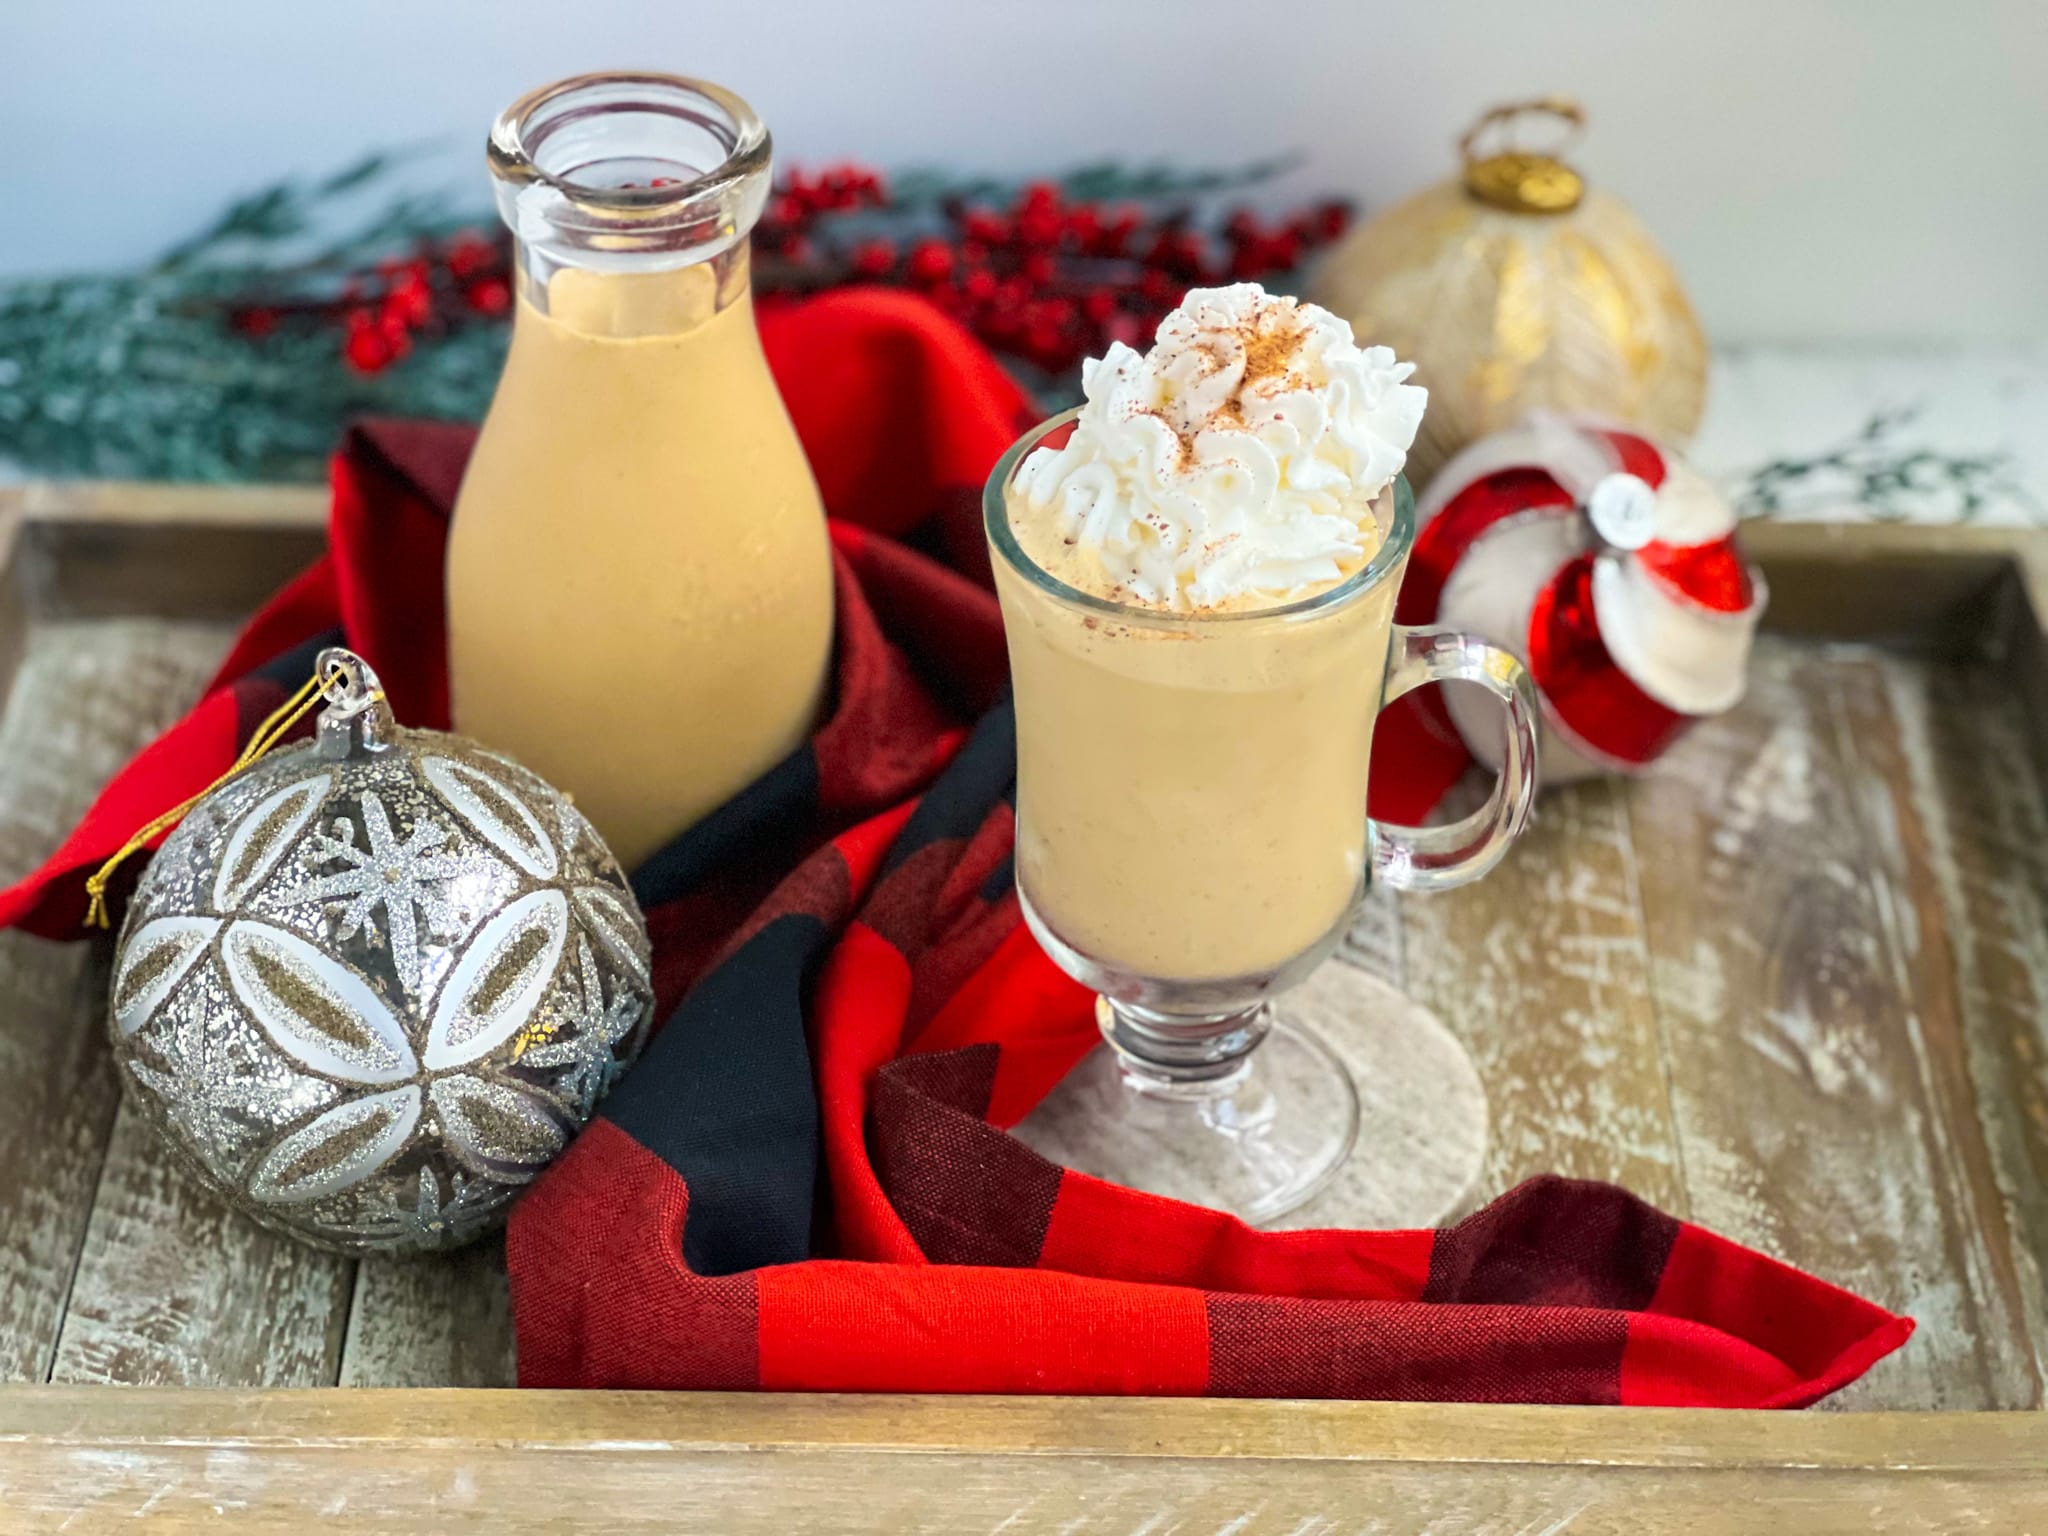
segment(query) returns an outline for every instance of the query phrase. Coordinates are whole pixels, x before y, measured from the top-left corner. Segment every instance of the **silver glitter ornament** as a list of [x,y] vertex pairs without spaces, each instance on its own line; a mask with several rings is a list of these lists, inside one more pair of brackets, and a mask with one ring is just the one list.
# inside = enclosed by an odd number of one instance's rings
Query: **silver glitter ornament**
[[323,1247],[354,1252],[451,1248],[499,1224],[519,1190],[564,1147],[644,1040],[653,1004],[645,923],[615,859],[589,823],[561,793],[515,763],[459,736],[397,727],[369,668],[351,653],[331,649],[319,658],[323,709],[314,742],[269,754],[193,806],[147,868],[131,901],[115,958],[110,1013],[114,1052],[133,1099],[197,1180],[253,1219]]

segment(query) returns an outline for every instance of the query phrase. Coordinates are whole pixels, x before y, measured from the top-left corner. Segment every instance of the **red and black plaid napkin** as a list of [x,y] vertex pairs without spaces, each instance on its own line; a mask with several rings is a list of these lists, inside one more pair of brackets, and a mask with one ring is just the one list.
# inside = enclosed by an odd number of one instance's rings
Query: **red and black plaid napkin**
[[[912,299],[849,292],[762,315],[763,338],[835,520],[839,604],[836,698],[813,741],[635,874],[654,937],[662,1029],[591,1125],[516,1208],[508,1242],[521,1381],[532,1385],[1324,1396],[1648,1404],[1801,1405],[1847,1383],[1909,1336],[1911,1322],[1599,1184],[1539,1178],[1447,1231],[1258,1233],[1227,1217],[1064,1172],[1004,1134],[1095,1041],[1088,996],[1051,966],[1019,923],[1011,876],[1013,748],[999,619],[986,580],[977,506],[985,471],[1032,414],[1018,390],[964,334]],[[355,430],[335,461],[331,551],[253,620],[200,706],[123,772],[47,867],[0,898],[0,922],[59,938],[81,934],[84,875],[150,816],[211,782],[255,724],[310,673],[317,647],[342,637],[378,669],[402,722],[446,725],[441,542],[471,433],[455,426],[392,422]],[[1463,766],[1444,736],[1405,714],[1380,731],[1374,809],[1413,820]]]

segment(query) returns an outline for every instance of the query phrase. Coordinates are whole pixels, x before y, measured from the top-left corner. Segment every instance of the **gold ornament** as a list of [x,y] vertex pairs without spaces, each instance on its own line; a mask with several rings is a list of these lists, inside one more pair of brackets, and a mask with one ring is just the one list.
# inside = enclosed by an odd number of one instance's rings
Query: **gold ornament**
[[1543,113],[1579,130],[1584,114],[1575,102],[1552,98],[1496,108],[1482,117],[1460,143],[1463,173],[1372,218],[1324,259],[1315,276],[1314,299],[1350,320],[1361,342],[1386,345],[1418,365],[1415,381],[1430,389],[1430,404],[1407,467],[1419,487],[1463,445],[1513,424],[1533,408],[1599,414],[1637,424],[1669,443],[1683,444],[1697,427],[1704,401],[1707,347],[1696,317],[1670,265],[1625,205],[1592,189],[1554,151],[1482,150],[1482,141],[1516,118]]

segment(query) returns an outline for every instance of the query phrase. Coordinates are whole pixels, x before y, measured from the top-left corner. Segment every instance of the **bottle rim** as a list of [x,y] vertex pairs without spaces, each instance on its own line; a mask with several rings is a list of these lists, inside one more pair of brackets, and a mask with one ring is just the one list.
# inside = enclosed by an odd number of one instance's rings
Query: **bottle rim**
[[[525,240],[544,232],[574,245],[599,240],[608,248],[683,239],[736,241],[751,227],[765,201],[773,145],[767,128],[742,96],[712,82],[677,74],[642,71],[600,71],[569,77],[527,92],[499,114],[489,134],[486,156],[506,222]],[[602,162],[573,159],[591,147],[586,133],[594,118],[644,118],[648,139],[644,155],[607,154]],[[650,176],[645,182],[607,180],[578,173],[603,162],[674,166],[682,174]],[[690,165],[679,146],[686,137],[694,150],[707,141],[723,154],[713,166]],[[660,141],[671,130],[676,142]]]

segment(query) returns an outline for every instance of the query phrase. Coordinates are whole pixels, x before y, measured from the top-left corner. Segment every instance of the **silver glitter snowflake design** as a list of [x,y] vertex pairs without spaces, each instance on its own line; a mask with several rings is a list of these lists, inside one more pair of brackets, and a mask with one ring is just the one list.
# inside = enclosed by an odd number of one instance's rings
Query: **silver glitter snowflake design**
[[464,1244],[500,1217],[512,1191],[483,1181],[451,1176],[452,1194],[444,1203],[433,1169],[423,1166],[418,1173],[416,1198],[409,1204],[394,1198],[357,1219],[337,1224],[339,1229],[387,1247],[435,1249]]
[[[166,1101],[181,1104],[188,1133],[209,1157],[226,1161],[245,1156],[250,1142],[267,1139],[265,1111],[273,1085],[262,1083],[259,1064],[239,1060],[223,1038],[211,1029],[205,1009],[192,1005],[176,1012],[161,1046],[162,1070],[138,1056],[129,1064],[137,1079]],[[297,1079],[296,1096],[317,1103],[334,1091],[313,1079]]]
[[348,866],[278,894],[287,906],[346,898],[348,904],[338,919],[334,937],[344,942],[365,929],[378,905],[384,907],[387,939],[394,970],[407,996],[418,996],[421,980],[420,919],[424,919],[427,936],[453,937],[460,931],[461,915],[443,887],[465,877],[489,878],[494,863],[478,855],[445,853],[451,832],[421,815],[403,842],[397,837],[380,795],[367,789],[360,797],[361,817],[367,848],[357,845],[347,818],[337,818],[329,832],[315,833],[306,862],[315,866],[339,861]]
[[577,935],[578,982],[572,990],[575,1004],[567,1027],[540,1044],[527,1049],[516,1058],[523,1066],[567,1068],[554,1085],[568,1098],[580,1119],[587,1119],[622,1070],[621,1048],[646,1020],[650,1009],[646,996],[620,981],[608,1002],[604,997],[601,977],[588,938]]

